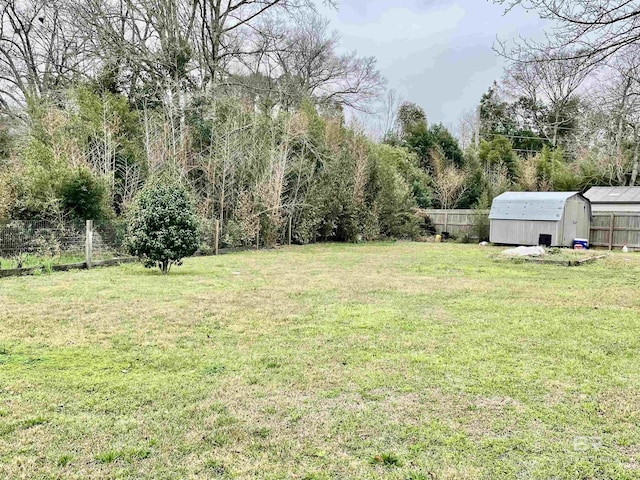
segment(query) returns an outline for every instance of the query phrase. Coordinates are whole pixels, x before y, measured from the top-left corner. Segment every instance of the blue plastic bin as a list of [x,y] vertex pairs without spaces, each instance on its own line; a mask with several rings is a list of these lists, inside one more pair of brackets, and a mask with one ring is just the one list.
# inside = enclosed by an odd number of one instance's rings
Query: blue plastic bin
[[588,249],[589,247],[589,241],[590,240],[586,239],[577,238],[573,240],[573,247],[575,250],[577,246],[578,249]]

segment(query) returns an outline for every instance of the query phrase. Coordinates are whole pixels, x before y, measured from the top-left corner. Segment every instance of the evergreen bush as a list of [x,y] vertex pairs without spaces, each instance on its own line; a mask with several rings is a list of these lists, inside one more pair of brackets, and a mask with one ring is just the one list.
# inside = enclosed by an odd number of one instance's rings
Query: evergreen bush
[[127,234],[126,244],[130,253],[140,258],[147,268],[158,266],[163,274],[167,274],[172,264],[181,265],[183,258],[193,255],[197,250],[200,242],[199,233],[199,224],[192,201],[184,188],[178,185],[158,184],[153,184],[144,188],[135,199],[133,207],[131,211]]

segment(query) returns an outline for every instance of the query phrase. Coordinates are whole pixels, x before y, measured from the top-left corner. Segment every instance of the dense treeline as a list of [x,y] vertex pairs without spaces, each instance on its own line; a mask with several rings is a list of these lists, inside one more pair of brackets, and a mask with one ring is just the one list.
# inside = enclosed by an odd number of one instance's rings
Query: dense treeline
[[126,214],[135,196],[147,182],[182,183],[192,194],[203,224],[220,221],[223,244],[234,246],[254,242],[256,230],[267,245],[282,239],[291,221],[294,241],[345,240],[416,236],[419,230],[413,211],[418,191],[423,205],[428,204],[428,178],[407,149],[376,144],[345,124],[343,108],[366,109],[384,85],[372,59],[337,52],[338,39],[310,1],[185,0],[177,1],[152,0],[68,1],[18,0],[7,2],[0,12],[0,85],[2,117],[0,132],[0,217],[63,220],[71,218],[111,219]]
[[123,96],[81,87],[66,91],[63,106],[42,103],[30,115],[28,129],[10,149],[12,154],[3,160],[0,216],[63,220],[69,217],[107,219],[126,212],[135,195],[147,181],[179,182],[187,186],[196,200],[200,217],[205,221],[220,220],[223,244],[236,246],[253,242],[258,228],[264,242],[271,244],[283,239],[291,217],[294,240],[302,243],[329,239],[347,241],[385,237],[412,237],[418,233],[418,224],[411,211],[416,204],[415,191],[426,193],[428,179],[417,163],[417,158],[402,148],[375,144],[362,135],[344,125],[341,115],[320,115],[313,103],[303,102],[297,110],[273,115],[250,108],[239,99],[226,97],[214,99],[193,98],[181,125],[174,128],[161,111],[133,109]]
[[223,244],[235,246],[253,242],[257,230],[268,245],[283,239],[291,221],[294,241],[336,240],[347,241],[385,237],[414,237],[424,225],[414,215],[415,208],[488,208],[493,197],[506,190],[583,190],[592,185],[634,185],[638,182],[640,76],[634,41],[615,55],[591,53],[545,55],[534,45],[521,45],[503,78],[483,95],[476,110],[462,119],[456,137],[442,124],[430,124],[424,111],[412,102],[389,102],[383,114],[386,132],[378,143],[345,122],[346,110],[372,113],[385,84],[372,59],[339,52],[339,40],[309,0],[135,0],[81,1],[8,0],[0,10],[0,218],[65,220],[72,218],[112,219],[126,215],[136,194],[149,182],[181,183],[192,195],[204,225],[220,221]]

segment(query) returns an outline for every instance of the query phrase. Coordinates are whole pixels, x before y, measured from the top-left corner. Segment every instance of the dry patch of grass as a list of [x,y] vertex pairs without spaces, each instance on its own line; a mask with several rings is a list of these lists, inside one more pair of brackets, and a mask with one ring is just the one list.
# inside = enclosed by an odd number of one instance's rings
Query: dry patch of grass
[[135,265],[0,281],[0,478],[274,478],[324,479],[367,478],[418,479],[501,478],[639,478],[640,413],[638,376],[640,256],[616,254],[595,264],[573,269],[547,265],[498,263],[489,258],[499,250],[460,245],[395,243],[359,245],[323,245],[191,259],[165,277]]

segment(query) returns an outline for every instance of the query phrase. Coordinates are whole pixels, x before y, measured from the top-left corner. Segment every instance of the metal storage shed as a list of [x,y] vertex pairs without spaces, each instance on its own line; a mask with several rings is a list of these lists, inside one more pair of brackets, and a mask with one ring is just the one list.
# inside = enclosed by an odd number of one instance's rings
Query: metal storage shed
[[640,185],[633,187],[592,187],[583,195],[591,201],[593,212],[640,212]]
[[490,221],[490,241],[493,243],[511,245],[536,245],[540,244],[541,235],[546,235],[550,245],[572,247],[574,238],[588,239],[590,232],[591,210],[589,201],[578,192],[506,192],[494,199],[489,217]]

